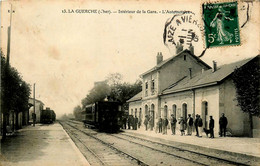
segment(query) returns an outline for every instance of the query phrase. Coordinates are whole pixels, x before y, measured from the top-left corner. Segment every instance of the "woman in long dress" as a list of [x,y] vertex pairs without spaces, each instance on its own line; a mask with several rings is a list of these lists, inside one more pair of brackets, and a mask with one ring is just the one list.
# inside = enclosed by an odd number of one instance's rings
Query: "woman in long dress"
[[224,14],[228,12],[226,11],[221,7],[223,6],[219,6],[218,12],[216,13],[215,17],[210,24],[211,27],[215,27],[216,25],[217,35],[217,41],[221,42],[220,43],[220,44],[224,44],[224,42],[228,42],[228,40],[231,44],[232,40],[233,34],[232,34],[225,30],[224,23],[224,19],[226,19],[231,21],[234,20],[228,17]]
[[182,116],[179,120],[180,128],[181,136],[185,135],[185,121],[183,117]]

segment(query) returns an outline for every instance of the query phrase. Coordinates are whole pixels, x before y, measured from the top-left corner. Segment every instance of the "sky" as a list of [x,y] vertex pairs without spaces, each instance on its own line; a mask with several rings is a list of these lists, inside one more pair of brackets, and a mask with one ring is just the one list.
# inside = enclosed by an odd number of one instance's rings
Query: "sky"
[[[52,1],[48,0],[37,1],[29,0],[17,1],[1,1],[1,48],[6,55],[7,39],[7,29],[10,23],[10,15],[8,11],[12,5],[14,12],[12,16],[11,46],[10,61],[11,65],[17,69],[23,77],[24,80],[32,86],[36,82],[36,98],[40,100],[48,107],[52,108],[58,116],[65,114],[72,113],[74,107],[81,104],[81,100],[85,97],[89,90],[94,86],[94,82],[104,80],[109,74],[118,72],[122,74],[124,81],[132,83],[139,78],[139,75],[148,70],[156,64],[156,56],[158,52],[162,52],[164,60],[175,55],[175,51],[173,47],[167,47],[163,42],[163,36],[165,23],[173,17],[173,13],[162,14],[158,11],[191,11],[193,19],[199,21],[203,28],[201,6],[203,2],[199,1],[123,1],[114,0],[104,1],[56,0]],[[226,46],[216,47],[208,49],[201,59],[211,66],[213,60],[217,61],[218,65],[235,62],[246,58],[255,56],[259,54],[259,18],[259,2],[249,3],[249,20],[240,31],[241,44],[238,46]],[[199,41],[194,43],[195,51],[195,55],[200,55],[205,46],[203,34],[204,32],[193,26],[194,29],[199,37]],[[240,26],[246,21],[247,3],[243,2],[238,3],[239,24]],[[109,10],[113,13],[79,13],[79,10],[87,10],[107,11]],[[119,10],[146,11],[146,13],[119,13]],[[157,11],[157,15],[148,11]],[[193,27],[189,24],[185,25],[189,27]],[[73,9],[74,13],[68,13],[72,11]]]

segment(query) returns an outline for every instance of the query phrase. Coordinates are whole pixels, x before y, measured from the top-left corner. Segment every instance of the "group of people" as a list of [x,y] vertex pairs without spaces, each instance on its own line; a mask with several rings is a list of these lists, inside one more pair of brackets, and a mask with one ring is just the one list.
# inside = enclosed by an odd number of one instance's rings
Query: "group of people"
[[151,131],[152,131],[154,127],[154,123],[153,116],[151,115],[146,115],[145,118],[144,123],[146,132],[149,128]]
[[[185,130],[187,130],[187,134],[186,135],[190,136],[192,135],[193,125],[195,128],[197,137],[202,137],[202,133],[204,131],[207,135],[210,134],[210,138],[214,138],[214,132],[215,122],[212,115],[211,117],[210,115],[209,126],[209,130],[205,128],[203,130],[203,121],[201,117],[197,114],[195,119],[194,121],[190,114],[188,114],[188,118],[186,120],[182,117],[179,118],[179,122],[178,122],[181,135],[181,136],[185,135]],[[220,132],[220,137],[224,136],[225,138],[226,134],[226,129],[228,122],[227,118],[225,116],[223,112],[222,115],[219,120]],[[172,135],[176,135],[175,134],[177,119],[173,116],[175,115],[171,115],[171,121],[170,119],[171,125]]]
[[159,117],[157,123],[156,124],[156,128],[155,132],[158,133],[167,134],[167,127],[169,123],[169,122],[167,118],[161,119],[163,118]]
[[[198,113],[195,117],[195,121],[191,116],[189,113],[187,119],[181,117],[177,120],[174,116],[173,114],[172,114],[169,122],[167,118],[163,118],[159,117],[156,123],[155,130],[156,134],[157,133],[167,134],[167,128],[169,124],[170,123],[170,127],[172,132],[172,136],[176,134],[176,125],[179,124],[179,128],[181,136],[187,135],[190,136],[192,135],[193,127],[195,127],[196,135],[198,137],[202,137],[202,132],[204,131],[207,135],[210,134],[210,138],[214,138],[214,132],[215,122],[212,115],[211,117],[210,115],[209,124],[209,129],[203,128],[203,121],[202,119]],[[130,116],[123,118],[123,124],[124,122],[123,128],[126,129],[126,124],[128,124],[128,129],[138,130],[136,129],[141,127],[141,119],[138,119],[137,116],[129,115]],[[226,134],[226,129],[228,122],[227,118],[225,116],[223,112],[222,115],[219,120],[220,132],[220,137],[224,136],[225,138]],[[145,118],[144,122],[145,130],[150,130],[152,131],[154,127],[154,121],[153,116],[149,115],[146,115]],[[185,134],[186,129],[187,133]]]
[[136,115],[135,117],[132,115],[127,115],[129,116],[124,116],[122,120],[123,121],[123,125],[122,127],[123,129],[127,129],[128,126],[128,130],[129,129],[137,130],[138,127],[139,129],[141,124],[140,121],[137,117]]

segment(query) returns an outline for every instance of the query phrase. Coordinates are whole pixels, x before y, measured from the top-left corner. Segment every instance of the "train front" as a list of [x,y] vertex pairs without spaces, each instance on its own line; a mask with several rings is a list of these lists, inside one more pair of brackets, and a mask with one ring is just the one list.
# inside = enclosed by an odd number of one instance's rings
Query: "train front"
[[119,131],[121,126],[122,126],[122,117],[123,113],[122,109],[122,105],[120,102],[110,101],[104,101],[100,102],[97,102],[97,108],[98,114],[99,130],[101,131],[113,133],[113,132],[117,132]]

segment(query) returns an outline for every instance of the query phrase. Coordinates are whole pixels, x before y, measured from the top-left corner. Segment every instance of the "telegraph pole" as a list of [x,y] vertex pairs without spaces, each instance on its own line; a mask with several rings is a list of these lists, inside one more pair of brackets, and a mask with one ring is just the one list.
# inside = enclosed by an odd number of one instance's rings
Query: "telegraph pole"
[[34,105],[33,119],[33,126],[35,127],[36,116],[35,109],[35,84],[34,82],[33,91]]
[[10,50],[11,36],[11,32],[12,18],[12,13],[16,12],[12,9],[12,3],[11,5],[11,9],[7,11],[10,13],[10,25],[8,27],[8,34],[7,49],[7,63],[9,66],[10,56]]

